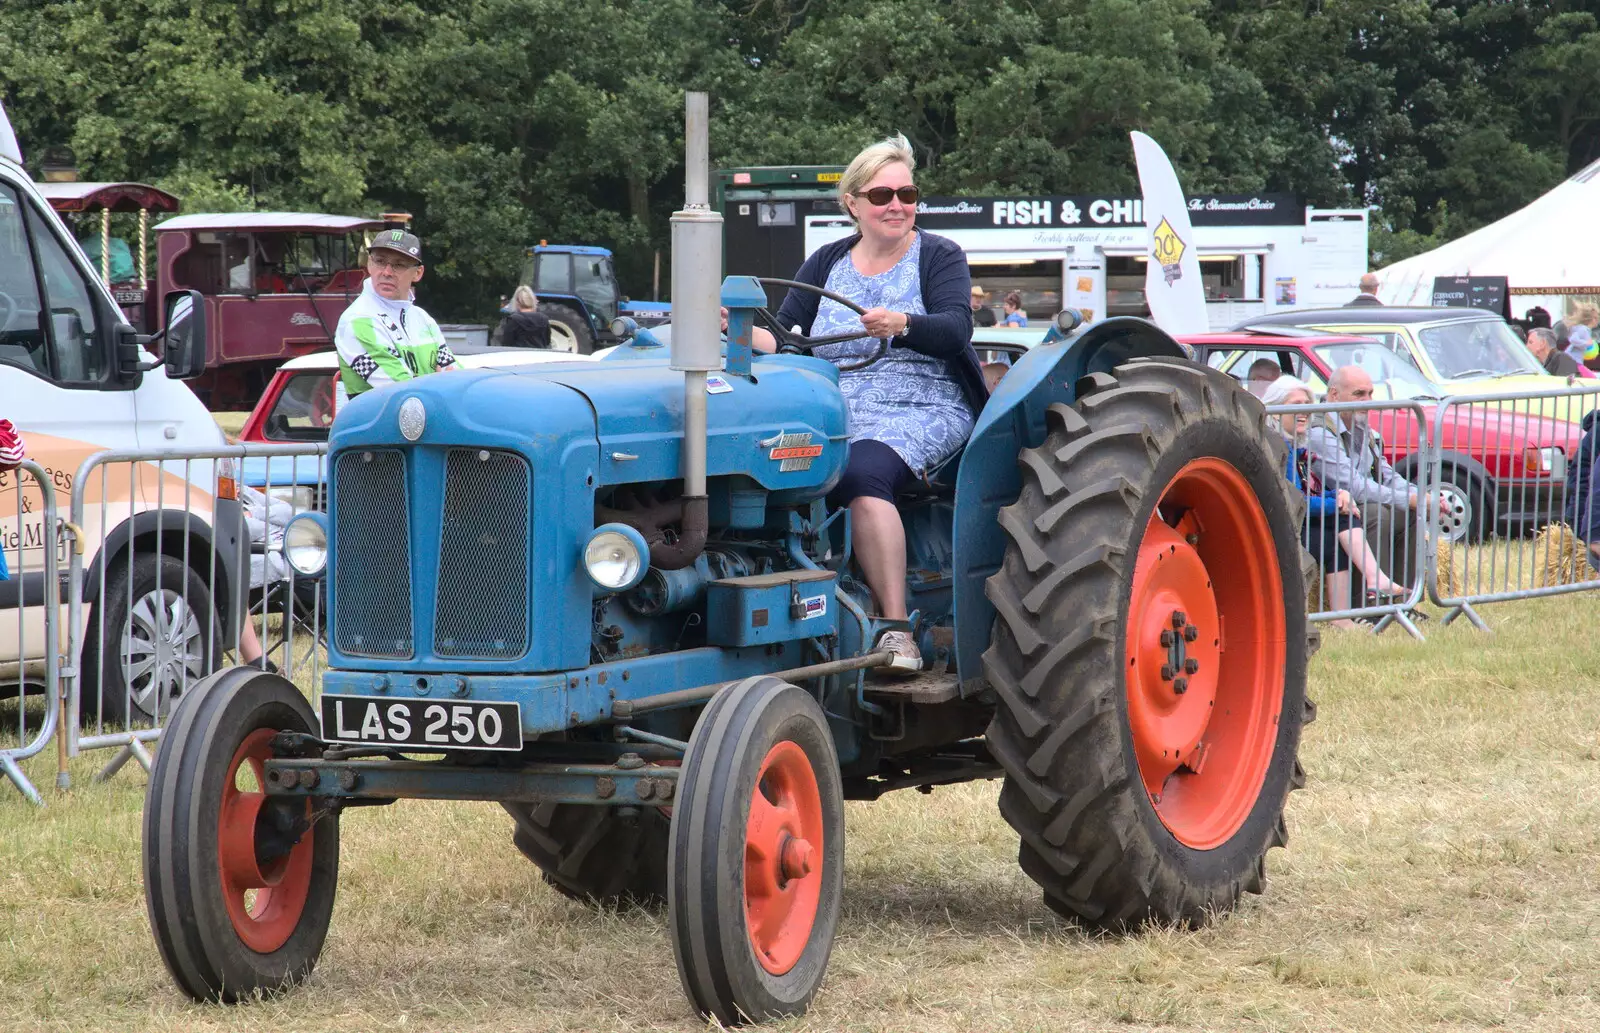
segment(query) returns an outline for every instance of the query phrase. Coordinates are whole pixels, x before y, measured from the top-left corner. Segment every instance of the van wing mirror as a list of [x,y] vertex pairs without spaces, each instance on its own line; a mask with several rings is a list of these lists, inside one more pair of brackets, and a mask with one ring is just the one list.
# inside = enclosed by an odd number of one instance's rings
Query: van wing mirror
[[162,354],[163,364],[170,379],[188,379],[198,376],[204,371],[208,345],[207,338],[206,312],[202,295],[196,290],[179,290],[166,293],[164,301],[164,338]]

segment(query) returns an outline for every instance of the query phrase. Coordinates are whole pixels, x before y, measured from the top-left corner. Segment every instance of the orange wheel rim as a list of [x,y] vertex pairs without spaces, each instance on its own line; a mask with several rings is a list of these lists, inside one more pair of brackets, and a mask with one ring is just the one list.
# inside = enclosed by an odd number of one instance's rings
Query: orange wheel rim
[[[297,927],[309,894],[312,868],[313,831],[307,830],[287,853],[263,862],[257,854],[257,828],[272,815],[263,813],[268,798],[264,794],[263,762],[272,757],[270,742],[277,733],[275,729],[259,729],[249,734],[236,750],[229,765],[219,815],[219,863],[224,901],[235,932],[246,946],[259,953],[271,953],[284,945]],[[255,775],[256,792],[239,788],[240,772],[247,767]]]
[[825,841],[820,790],[809,759],[799,744],[785,740],[773,746],[762,763],[751,803],[745,838],[745,910],[748,934],[756,957],[765,971],[780,976],[795,966],[807,946],[819,909]]
[[1147,525],[1136,561],[1126,634],[1127,695],[1130,729],[1141,780],[1158,817],[1181,843],[1198,850],[1218,848],[1239,830],[1255,805],[1274,750],[1281,707],[1286,651],[1282,583],[1272,531],[1254,491],[1239,470],[1219,458],[1200,458],[1185,465],[1169,483]]

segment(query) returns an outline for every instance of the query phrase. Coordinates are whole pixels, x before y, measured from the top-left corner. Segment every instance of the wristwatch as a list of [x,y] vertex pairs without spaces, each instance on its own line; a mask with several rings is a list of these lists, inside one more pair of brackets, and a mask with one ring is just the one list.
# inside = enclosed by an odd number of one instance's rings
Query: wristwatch
[[906,321],[905,326],[894,334],[894,338],[904,338],[908,336],[910,327],[909,313],[904,314]]

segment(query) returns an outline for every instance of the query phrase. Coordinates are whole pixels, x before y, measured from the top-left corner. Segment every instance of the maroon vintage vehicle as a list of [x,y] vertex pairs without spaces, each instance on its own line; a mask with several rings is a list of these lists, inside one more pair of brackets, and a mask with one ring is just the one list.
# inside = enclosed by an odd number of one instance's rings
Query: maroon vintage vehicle
[[[147,184],[129,182],[66,182],[39,182],[38,189],[54,209],[64,217],[100,271],[101,276],[131,324],[141,333],[152,332],[156,306],[147,304],[147,299],[161,296],[153,293],[148,260],[149,226],[151,213],[165,214],[178,212],[180,205],[178,197]],[[119,236],[112,236],[112,215],[138,213],[137,252]]]
[[251,409],[275,371],[286,359],[330,348],[339,316],[359,293],[365,276],[362,254],[367,234],[390,226],[385,220],[312,213],[257,212],[226,214],[189,214],[157,224],[159,290],[194,289],[205,295],[210,345],[205,374],[189,383],[212,410]]

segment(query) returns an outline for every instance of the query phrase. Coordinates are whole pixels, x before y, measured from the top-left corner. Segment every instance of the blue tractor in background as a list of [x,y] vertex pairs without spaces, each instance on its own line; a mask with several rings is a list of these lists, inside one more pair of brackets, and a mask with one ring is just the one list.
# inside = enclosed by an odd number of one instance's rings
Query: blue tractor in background
[[562,348],[567,340],[578,354],[588,354],[597,348],[619,343],[610,326],[620,316],[628,316],[645,325],[668,318],[669,303],[632,301],[622,296],[614,271],[612,251],[602,247],[574,245],[549,245],[543,241],[525,250],[526,258],[517,283],[532,287],[539,300],[539,311],[566,329],[552,334],[552,347]]
[[[965,448],[900,501],[907,537],[909,621],[882,621],[852,563],[848,513],[825,503],[850,446],[839,369],[777,326],[780,353],[751,355],[752,326],[766,293],[749,277],[716,283],[720,234],[705,203],[704,99],[690,95],[690,204],[674,218],[676,318],[670,351],[641,345],[619,360],[456,372],[371,391],[341,409],[330,440],[328,513],[301,515],[286,533],[290,563],[327,581],[330,646],[319,712],[284,678],[234,667],[190,688],[170,719],[150,777],[143,836],[146,896],[158,947],[177,983],[196,999],[234,1001],[296,985],[312,971],[329,927],[338,875],[340,822],[355,808],[416,798],[499,801],[516,844],[559,892],[584,900],[665,905],[682,985],[697,1011],[727,1025],[804,1012],[824,976],[841,907],[845,800],[1000,777],[1000,812],[1020,836],[1019,861],[1052,909],[1093,926],[1199,925],[1265,886],[1265,854],[1285,842],[1285,798],[1299,784],[1308,637],[1298,532],[1303,515],[1261,405],[1229,377],[1185,360],[1176,342],[1141,319],[1109,319],[1028,351],[990,397]],[[880,633],[891,626],[915,633],[928,666],[914,678],[878,679]],[[718,301],[730,311],[727,343],[719,343]]]

